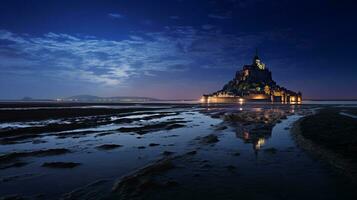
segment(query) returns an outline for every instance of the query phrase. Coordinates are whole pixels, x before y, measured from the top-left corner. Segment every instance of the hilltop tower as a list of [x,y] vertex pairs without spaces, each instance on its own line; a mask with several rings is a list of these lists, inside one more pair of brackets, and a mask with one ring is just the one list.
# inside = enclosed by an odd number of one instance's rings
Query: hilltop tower
[[257,68],[263,70],[265,69],[265,64],[261,62],[261,61],[258,55],[258,51],[256,48],[255,56],[254,56],[252,65],[257,66],[255,67],[259,67]]
[[233,80],[229,81],[222,89],[218,91],[208,95],[203,95],[201,100],[205,102],[218,102],[216,103],[226,102],[250,100],[268,101],[279,102],[301,102],[301,93],[297,93],[289,90],[276,84],[276,83],[272,78],[272,74],[270,70],[261,61],[258,55],[257,49],[253,59],[253,63],[249,65],[244,65],[242,70],[237,71],[235,76]]

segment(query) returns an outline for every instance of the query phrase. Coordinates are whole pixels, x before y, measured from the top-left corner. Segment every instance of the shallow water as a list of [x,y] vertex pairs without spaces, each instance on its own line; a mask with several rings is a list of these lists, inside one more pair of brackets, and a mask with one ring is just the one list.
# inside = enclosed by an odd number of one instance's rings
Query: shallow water
[[[292,116],[274,127],[272,134],[260,139],[260,145],[248,143],[243,139],[236,135],[234,130],[229,130],[223,131],[220,135],[218,143],[212,146],[208,146],[200,150],[193,163],[199,163],[204,160],[212,166],[207,169],[201,164],[191,164],[189,170],[184,170],[187,172],[186,176],[182,176],[183,170],[180,170],[169,172],[169,176],[181,183],[185,183],[180,190],[173,192],[167,192],[169,195],[174,196],[178,199],[195,197],[203,199],[235,199],[239,198],[248,199],[336,199],[340,198],[351,199],[355,198],[354,189],[345,178],[341,177],[324,164],[314,159],[297,147],[286,127],[290,127],[291,123],[299,118],[299,116]],[[270,148],[275,148],[278,152],[272,153],[265,151]],[[194,174],[201,174],[195,181],[191,181]],[[241,153],[238,157],[233,155],[237,152]],[[154,199],[159,197],[153,195]],[[181,191],[190,191],[184,193]]]
[[[160,196],[156,194],[148,194],[147,199],[175,199],[190,198],[213,199],[231,199],[235,198],[252,199],[297,199],[308,198],[321,199],[352,198],[355,193],[345,178],[336,173],[323,163],[310,156],[296,145],[289,132],[289,126],[301,116],[294,114],[274,127],[271,133],[256,135],[238,133],[233,125],[224,130],[217,130],[216,127],[222,124],[222,119],[214,118],[200,111],[221,112],[228,112],[240,110],[247,110],[254,112],[271,109],[270,105],[234,105],[234,106],[178,108],[166,110],[172,112],[181,112],[177,115],[135,121],[131,123],[115,123],[89,128],[66,131],[74,133],[74,136],[60,138],[58,133],[45,133],[35,140],[40,141],[35,143],[31,140],[25,140],[20,143],[0,145],[0,154],[5,154],[10,152],[29,151],[54,148],[67,148],[73,152],[64,155],[20,158],[30,164],[21,167],[0,169],[0,196],[15,194],[31,197],[42,194],[44,199],[52,199],[99,180],[108,180],[95,189],[101,193],[95,198],[108,197],[113,183],[119,178],[129,174],[163,157],[162,152],[167,151],[174,152],[174,155],[182,155],[194,149],[198,153],[189,159],[175,159],[175,163],[178,167],[162,175],[178,182],[179,186],[159,192]],[[135,127],[172,120],[184,118],[186,127],[169,130],[153,131],[143,135],[135,133],[124,133],[116,129],[123,127]],[[79,167],[71,169],[53,169],[41,167],[44,162],[59,162],[57,161],[82,163]],[[204,145],[197,141],[197,137],[202,137],[212,133],[218,135],[219,143]],[[103,144],[118,144],[124,146],[111,150],[100,150],[95,147]],[[148,115],[139,113],[125,118],[136,118],[152,116],[157,114]],[[296,107],[287,106],[283,109],[294,111]],[[88,134],[80,135],[75,133],[85,131],[92,131]],[[160,144],[156,146],[149,146],[150,143]],[[111,120],[121,118],[114,115]],[[163,111],[159,108],[156,112]]]
[[352,114],[349,114],[344,112],[340,112],[341,115],[347,116],[353,118],[357,118],[357,116]]

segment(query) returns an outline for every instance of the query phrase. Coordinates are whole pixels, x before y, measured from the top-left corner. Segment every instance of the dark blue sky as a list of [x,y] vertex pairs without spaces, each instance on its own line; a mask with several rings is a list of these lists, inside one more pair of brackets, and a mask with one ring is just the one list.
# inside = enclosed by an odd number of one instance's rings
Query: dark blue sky
[[88,1],[29,1],[3,0],[0,4],[0,99],[20,98],[27,96],[38,98],[50,98],[63,97],[80,94],[89,94],[103,96],[145,96],[169,99],[184,98],[199,98],[201,94],[213,92],[219,89],[234,76],[236,70],[241,69],[243,64],[249,64],[257,47],[261,58],[273,73],[273,77],[278,84],[292,90],[301,90],[305,98],[357,98],[357,66],[355,60],[357,56],[357,7],[355,1],[335,0],[308,1],[280,0],[275,1],[261,0],[210,0],[206,1],[184,0],[161,1],[149,0]]

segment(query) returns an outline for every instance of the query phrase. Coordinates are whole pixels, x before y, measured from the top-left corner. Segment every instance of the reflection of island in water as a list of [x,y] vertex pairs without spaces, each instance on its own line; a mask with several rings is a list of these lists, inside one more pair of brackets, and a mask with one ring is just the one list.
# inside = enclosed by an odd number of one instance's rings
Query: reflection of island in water
[[240,139],[245,143],[249,143],[253,145],[253,148],[256,153],[260,150],[269,138],[271,138],[272,134],[273,127],[278,123],[287,118],[287,116],[291,115],[295,113],[295,105],[283,109],[278,106],[274,107],[266,106],[265,108],[261,107],[257,107],[253,105],[246,110],[240,109],[237,111],[230,113],[226,113],[224,116],[224,120],[232,124],[235,128],[235,136]]
[[258,153],[258,152],[262,147],[265,143],[265,141],[271,137],[272,131],[272,130],[268,131],[256,132],[242,131],[237,131],[236,133],[236,137],[241,139],[245,142],[243,143],[251,143],[255,152]]

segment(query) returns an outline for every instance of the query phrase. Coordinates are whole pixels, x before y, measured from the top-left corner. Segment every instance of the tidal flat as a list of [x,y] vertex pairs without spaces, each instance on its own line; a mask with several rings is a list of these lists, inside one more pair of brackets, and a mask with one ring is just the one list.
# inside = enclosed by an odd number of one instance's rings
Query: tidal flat
[[[313,130],[319,121],[316,117],[325,109],[333,109],[338,119],[350,124],[355,123],[356,107],[350,106],[311,104],[307,105],[273,104],[256,103],[248,104],[181,104],[159,103],[145,104],[135,103],[119,104],[3,103],[0,107],[0,197],[6,199],[236,199],[356,199],[356,182],[347,174],[342,172],[324,159],[311,154],[311,149],[304,148],[291,131],[298,122],[304,121],[304,128],[311,126],[308,130]],[[323,134],[314,134],[305,130],[305,138],[320,141]],[[339,132],[328,132],[335,136]],[[356,147],[350,142],[350,148]],[[346,153],[342,148],[337,149]]]

